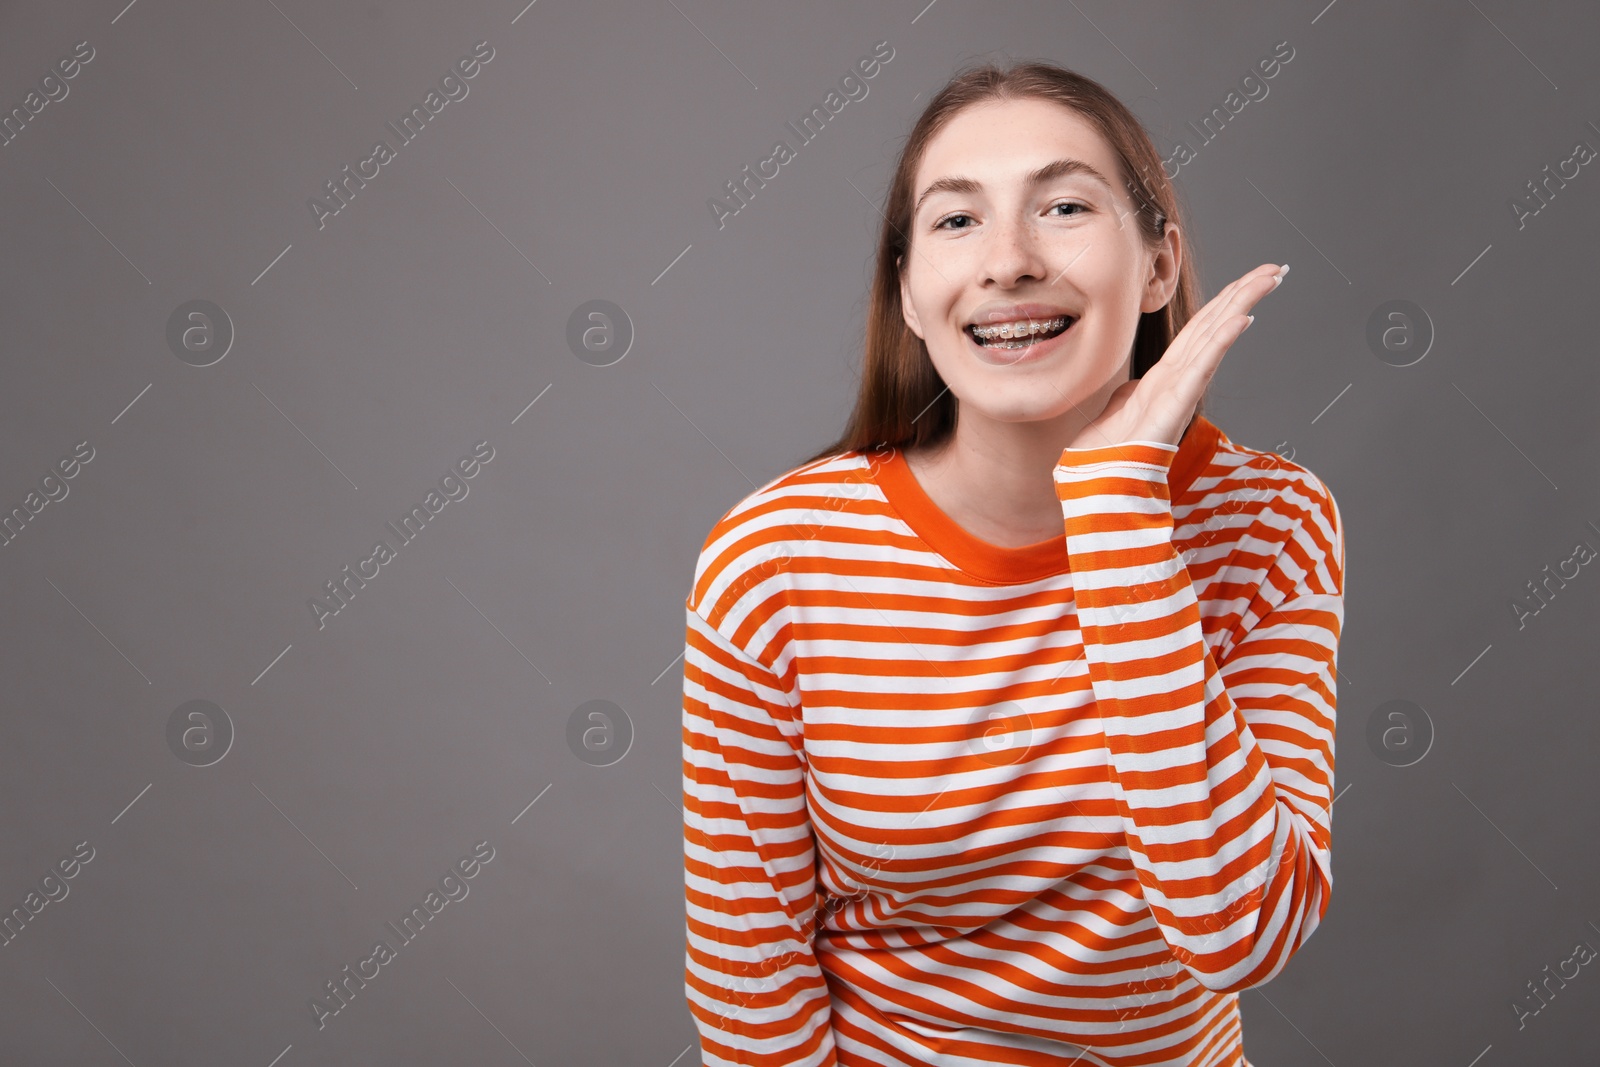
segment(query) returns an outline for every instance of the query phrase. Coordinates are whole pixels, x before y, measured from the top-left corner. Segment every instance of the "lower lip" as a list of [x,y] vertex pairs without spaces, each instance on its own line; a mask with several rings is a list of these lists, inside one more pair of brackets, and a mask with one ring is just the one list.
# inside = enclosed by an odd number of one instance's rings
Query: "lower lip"
[[1023,348],[1009,349],[990,348],[979,344],[965,328],[961,332],[982,362],[997,366],[1012,366],[1039,361],[1055,353],[1074,333],[1081,320],[1075,318],[1064,331],[1051,338],[1036,342]]

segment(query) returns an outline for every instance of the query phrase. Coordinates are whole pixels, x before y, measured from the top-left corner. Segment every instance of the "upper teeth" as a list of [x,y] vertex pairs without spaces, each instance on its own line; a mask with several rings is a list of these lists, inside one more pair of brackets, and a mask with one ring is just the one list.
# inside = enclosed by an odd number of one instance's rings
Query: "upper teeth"
[[1036,333],[1048,332],[1060,328],[1066,324],[1068,317],[1063,316],[1045,320],[1023,320],[987,326],[975,325],[971,327],[973,334],[982,339],[1008,338],[1025,336]]

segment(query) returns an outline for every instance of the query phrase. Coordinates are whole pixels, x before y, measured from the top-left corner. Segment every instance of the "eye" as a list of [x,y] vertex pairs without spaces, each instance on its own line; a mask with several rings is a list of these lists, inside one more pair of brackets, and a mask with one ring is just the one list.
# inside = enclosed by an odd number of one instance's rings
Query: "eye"
[[[944,224],[955,219],[962,218],[971,219],[970,215],[958,212],[944,217],[933,224],[933,229],[937,229],[946,228]],[[967,227],[953,227],[957,229]]]
[[[1058,208],[1071,208],[1078,209],[1074,212],[1054,215],[1056,217],[1070,218],[1091,211],[1090,206],[1077,201],[1064,201],[1051,206],[1046,213],[1053,212]],[[960,229],[971,228],[968,226],[947,226],[945,225],[958,219],[972,220],[972,216],[963,212],[956,212],[941,218],[932,225],[932,229]]]

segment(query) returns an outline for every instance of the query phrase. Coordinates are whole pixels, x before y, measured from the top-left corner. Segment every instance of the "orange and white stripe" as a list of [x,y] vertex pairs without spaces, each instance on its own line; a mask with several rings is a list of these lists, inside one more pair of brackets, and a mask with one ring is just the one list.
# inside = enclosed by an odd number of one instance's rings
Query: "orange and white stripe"
[[1236,993],[1274,978],[1322,920],[1330,898],[1336,650],[1343,619],[1343,533],[1329,489],[1304,466],[1236,444],[1202,416],[1177,446],[1147,441],[1064,451],[1054,473],[1065,536],[1014,549],[985,543],[960,527],[928,498],[898,450],[846,452],[790,471],[740,501],[709,532],[687,601],[683,717],[687,996],[707,1065],[1055,1065],[1245,1067]]

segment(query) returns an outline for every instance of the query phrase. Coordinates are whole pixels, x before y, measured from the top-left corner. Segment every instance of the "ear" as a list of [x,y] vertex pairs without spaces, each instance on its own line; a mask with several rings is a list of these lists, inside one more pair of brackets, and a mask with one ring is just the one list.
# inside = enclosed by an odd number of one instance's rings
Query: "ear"
[[896,261],[897,272],[899,279],[902,313],[904,320],[913,333],[925,341],[925,335],[920,325],[920,321],[910,297],[909,279],[904,268],[903,256],[899,256]]
[[1182,233],[1176,225],[1169,222],[1150,264],[1149,271],[1141,297],[1141,311],[1146,313],[1160,310],[1168,304],[1176,290],[1184,251]]

